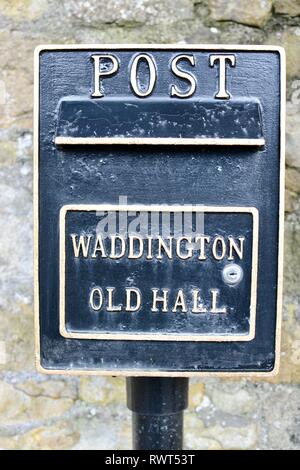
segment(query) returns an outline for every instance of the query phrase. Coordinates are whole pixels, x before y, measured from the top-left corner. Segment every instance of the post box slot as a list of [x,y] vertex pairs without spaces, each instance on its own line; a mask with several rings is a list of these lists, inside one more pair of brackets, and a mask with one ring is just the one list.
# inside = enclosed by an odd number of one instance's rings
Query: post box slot
[[264,142],[260,103],[254,99],[250,101],[242,98],[226,100],[190,99],[191,100],[150,98],[142,99],[122,100],[114,98],[94,99],[76,99],[69,97],[61,100],[59,107],[58,120],[55,141],[56,145],[142,144],[155,145],[225,145],[264,146]]

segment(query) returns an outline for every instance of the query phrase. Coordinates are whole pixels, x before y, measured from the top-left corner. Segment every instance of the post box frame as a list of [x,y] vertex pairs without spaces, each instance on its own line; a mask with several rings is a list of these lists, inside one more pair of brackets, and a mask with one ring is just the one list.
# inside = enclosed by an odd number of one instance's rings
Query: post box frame
[[[133,376],[190,377],[194,376],[199,377],[217,376],[222,377],[236,377],[240,376],[251,377],[268,377],[276,375],[279,369],[282,315],[283,256],[284,228],[284,187],[285,165],[285,115],[286,111],[285,100],[286,81],[285,74],[285,51],[281,46],[238,45],[176,44],[124,44],[112,45],[108,44],[60,45],[52,44],[50,45],[41,45],[35,49],[34,68],[34,155],[33,166],[34,170],[33,187],[34,223],[34,311],[35,333],[35,348],[36,366],[39,372],[47,374],[76,375],[123,376]],[[280,170],[279,193],[279,218],[278,251],[277,296],[276,336],[275,341],[275,361],[273,370],[269,372],[244,372],[240,371],[232,372],[182,372],[153,370],[149,371],[117,370],[78,370],[46,369],[41,364],[39,306],[39,269],[38,265],[39,257],[39,56],[42,51],[90,50],[88,49],[98,49],[110,51],[143,49],[144,50],[166,50],[191,51],[197,49],[217,51],[249,51],[278,52],[280,57]]]

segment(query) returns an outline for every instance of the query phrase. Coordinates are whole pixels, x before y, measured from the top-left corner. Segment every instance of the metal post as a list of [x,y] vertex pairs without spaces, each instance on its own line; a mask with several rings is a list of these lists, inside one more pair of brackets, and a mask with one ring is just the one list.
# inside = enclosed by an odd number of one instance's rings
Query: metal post
[[188,378],[150,377],[131,377],[127,379],[127,406],[133,412],[132,417],[133,450],[181,450],[183,443],[183,411],[188,407]]

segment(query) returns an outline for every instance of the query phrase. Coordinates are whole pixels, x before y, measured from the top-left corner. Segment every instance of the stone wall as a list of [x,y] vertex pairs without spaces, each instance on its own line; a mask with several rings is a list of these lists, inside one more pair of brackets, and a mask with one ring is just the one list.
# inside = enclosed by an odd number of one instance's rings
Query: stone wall
[[33,345],[32,190],[32,115],[33,93],[33,50],[36,45],[46,43],[182,43],[279,44],[287,49],[287,139],[285,281],[282,362],[280,375],[272,380],[231,380],[211,379],[191,381],[190,407],[186,415],[185,447],[191,449],[207,449],[300,448],[300,299],[299,295],[300,257],[300,0],[40,0],[0,0],[0,306],[0,447],[7,449],[115,449],[130,448],[130,415],[125,406],[124,380],[109,378],[71,378],[39,375],[35,370]]

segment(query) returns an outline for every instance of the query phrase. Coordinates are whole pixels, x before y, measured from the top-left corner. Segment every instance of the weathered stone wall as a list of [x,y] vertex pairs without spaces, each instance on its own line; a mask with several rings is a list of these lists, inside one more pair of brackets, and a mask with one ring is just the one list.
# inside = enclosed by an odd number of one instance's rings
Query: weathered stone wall
[[0,0],[0,310],[0,447],[8,449],[77,449],[88,448],[121,449],[130,447],[130,415],[125,406],[124,379],[50,377],[37,374],[34,365],[33,334],[32,201],[32,118],[33,96],[33,48],[43,43],[197,43],[280,44],[287,49],[287,139],[285,284],[282,362],[280,375],[274,379],[257,381],[208,379],[191,381],[190,409],[186,414],[185,448],[204,449],[300,448],[300,247],[300,0],[30,0]]

